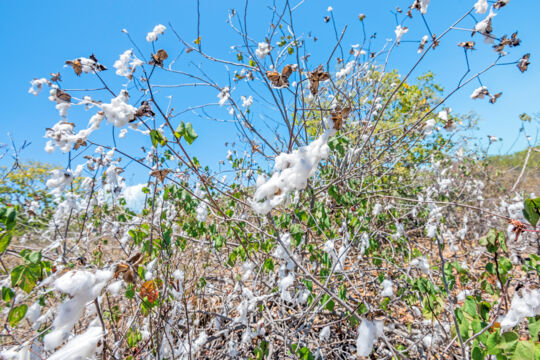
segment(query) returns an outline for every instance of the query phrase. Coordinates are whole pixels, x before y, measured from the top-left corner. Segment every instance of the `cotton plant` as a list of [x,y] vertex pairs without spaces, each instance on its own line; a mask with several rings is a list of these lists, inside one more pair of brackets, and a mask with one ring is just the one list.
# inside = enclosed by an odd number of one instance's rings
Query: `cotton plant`
[[[187,41],[171,26],[156,25],[143,39],[142,53],[152,53],[149,65],[138,58],[132,49],[117,51],[110,71],[93,56],[67,60],[68,70],[84,78],[98,75],[108,91],[99,93],[74,92],[56,76],[31,80],[30,96],[48,88],[51,104],[58,109],[58,117],[45,132],[47,150],[70,158],[66,168],[53,170],[43,182],[52,203],[48,210],[30,200],[22,209],[36,217],[36,230],[25,234],[24,245],[13,231],[2,256],[10,256],[34,239],[42,251],[18,253],[16,271],[1,279],[7,330],[16,342],[2,347],[2,358],[27,358],[31,352],[51,359],[123,357],[196,359],[214,356],[257,358],[288,353],[304,357],[396,356],[406,350],[410,358],[433,354],[460,354],[461,345],[450,337],[462,313],[483,302],[494,308],[494,299],[502,299],[504,284],[483,284],[492,298],[476,290],[479,278],[494,278],[474,272],[496,258],[502,270],[509,268],[501,239],[496,250],[493,237],[477,242],[490,226],[501,226],[488,212],[521,221],[523,197],[492,207],[484,177],[462,176],[476,167],[466,151],[457,157],[455,148],[467,146],[452,137],[461,133],[460,115],[451,113],[429,75],[421,82],[386,70],[377,53],[344,36],[329,59],[321,60],[308,48],[313,36],[299,31],[286,13],[276,18],[263,42],[244,33],[241,45],[227,46],[233,59],[218,59],[199,46],[206,36]],[[197,149],[208,145],[204,127],[188,117],[214,121],[218,137],[222,121],[232,123],[239,137],[225,139],[228,152],[219,153],[219,171],[198,157]],[[448,44],[444,35],[413,38],[432,31],[400,22],[383,53],[411,51],[402,40],[419,41],[421,55]],[[505,315],[488,314],[478,321],[489,323],[496,317],[506,332],[515,331],[525,319],[535,316],[534,289],[515,295]],[[168,55],[175,50],[158,48],[165,31],[175,32],[183,46],[181,56],[200,56],[204,76],[191,74]],[[155,81],[183,74],[191,79],[178,87],[213,89],[200,94],[200,103],[180,110],[170,87]],[[491,20],[507,3],[495,2],[487,18],[473,25],[477,33],[492,37]],[[423,24],[431,23],[430,0],[417,0],[409,8],[411,16],[425,16]],[[215,70],[207,61],[226,64],[228,83]],[[513,222],[508,233],[529,232],[534,228]],[[132,166],[142,167],[146,180],[131,180]],[[242,20],[235,10],[228,15],[234,31],[245,31],[235,23]],[[492,96],[483,84],[470,99]],[[137,136],[142,139],[139,152],[125,146]],[[487,2],[471,3],[477,13],[486,13]],[[330,6],[323,19],[329,22],[338,14]],[[465,253],[477,258],[481,266],[458,257]],[[89,124],[80,126],[77,111],[84,113]],[[513,247],[515,267],[522,265]],[[7,209],[2,222],[12,221]],[[527,241],[533,236],[521,234],[520,240]],[[486,346],[469,341],[484,352]],[[335,348],[336,340],[348,345]],[[364,26],[365,15],[357,17]]]

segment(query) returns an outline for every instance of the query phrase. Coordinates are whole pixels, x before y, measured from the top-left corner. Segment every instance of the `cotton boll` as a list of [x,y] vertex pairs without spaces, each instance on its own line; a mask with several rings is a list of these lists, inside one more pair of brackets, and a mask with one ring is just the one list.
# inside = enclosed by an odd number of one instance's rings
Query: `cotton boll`
[[475,89],[473,92],[470,96],[471,99],[482,99],[487,95],[489,95],[489,92],[486,86],[482,86],[480,87]]
[[540,289],[536,289],[529,291],[524,291],[521,297],[517,292],[513,297],[510,308],[507,314],[500,320],[501,332],[504,332],[516,326],[525,318],[540,315]]
[[203,331],[195,340],[193,344],[192,350],[194,354],[195,353],[200,350],[207,341],[208,337],[207,333]]
[[63,190],[67,186],[73,181],[73,175],[70,170],[64,171],[57,169],[51,170],[51,177],[46,181],[46,186],[51,189],[59,188]]
[[128,92],[126,90],[122,90],[118,96],[112,99],[110,104],[102,104],[101,107],[108,122],[113,124],[114,126],[119,127],[125,126],[127,124],[131,121],[135,119],[135,114],[137,109],[131,105],[127,103],[129,96]]
[[208,214],[208,210],[207,205],[206,203],[201,201],[197,206],[196,211],[197,216],[196,214],[197,221],[201,222],[205,222]]
[[242,265],[242,274],[243,272],[242,279],[244,281],[248,281],[250,276],[253,274],[253,270],[255,266],[252,262],[251,262],[248,261],[243,264]]
[[473,293],[473,291],[469,290],[464,290],[459,293],[458,294],[456,298],[458,302],[460,301],[464,301],[466,297],[472,295]]
[[357,356],[369,356],[371,353],[376,340],[383,334],[383,324],[381,320],[375,320],[371,321],[363,318],[361,323],[358,329],[358,337],[356,343]]
[[72,271],[65,274],[56,280],[54,284],[55,289],[64,293],[69,294],[72,298],[63,303],[57,307],[57,314],[52,325],[52,331],[45,335],[44,340],[45,349],[50,350],[57,348],[69,335],[73,327],[82,315],[87,303],[92,301],[98,296],[108,280],[112,277],[113,273],[110,271],[100,271],[93,273],[86,271]]
[[134,72],[137,66],[142,66],[143,62],[134,56],[132,49],[130,49],[121,54],[118,60],[116,60],[113,66],[116,70],[116,74],[119,76],[123,76],[129,78],[127,79],[132,79]]
[[315,172],[320,161],[326,159],[329,154],[329,148],[327,143],[331,135],[335,134],[335,129],[328,129],[317,139],[308,145],[295,150],[291,154],[281,153],[275,160],[275,172],[269,180],[260,175],[257,180],[257,187],[251,203],[254,210],[260,214],[266,214],[273,208],[283,203],[287,195],[292,192],[303,189],[307,186],[307,181]]
[[286,289],[290,286],[294,284],[295,278],[293,273],[291,272],[285,277],[279,281],[278,286],[281,292],[280,296],[282,300],[288,302],[292,302],[293,300],[290,292]]
[[404,235],[404,229],[405,231],[403,224],[399,222],[397,222],[395,223],[396,229],[396,233],[392,236],[396,239],[398,239]]
[[492,8],[491,7],[490,12],[486,18],[479,22],[475,25],[475,30],[479,32],[479,33],[486,34],[489,30],[490,25],[491,23],[491,19],[497,15],[497,14],[494,13]]
[[426,121],[424,128],[424,130],[423,130],[425,135],[431,135],[435,126],[436,122],[434,119],[430,119]]
[[247,108],[253,104],[253,98],[254,97],[250,96],[246,98],[245,96],[241,96],[242,103],[242,107]]
[[395,29],[396,39],[396,43],[399,44],[400,44],[401,39],[404,34],[408,32],[408,28],[407,27],[403,27],[400,25],[398,25]]
[[393,288],[394,283],[393,282],[392,280],[385,279],[382,283],[383,290],[380,295],[383,297],[392,297],[394,293]]
[[72,338],[65,346],[51,355],[47,360],[85,360],[90,358],[94,358],[94,356],[100,349],[101,345],[97,346],[104,334],[102,328],[97,326],[93,326],[88,328],[85,332]]
[[152,42],[157,40],[158,36],[158,35],[163,34],[166,29],[165,25],[157,24],[152,31],[147,34],[146,38],[147,42]]
[[35,79],[31,80],[31,86],[28,92],[36,96],[41,92],[43,85],[49,85],[50,83],[47,79],[43,78],[39,78],[41,79]]
[[225,104],[230,97],[230,89],[227,85],[226,87],[222,88],[220,92],[217,96],[220,100],[219,101],[219,105],[222,106]]
[[111,283],[107,288],[108,291],[113,295],[117,295],[119,294],[122,287],[123,282],[122,280],[118,280],[118,281]]
[[364,232],[360,238],[360,248],[359,253],[360,251],[360,256],[364,255],[366,250],[369,248],[370,244],[369,240],[369,236],[367,232]]
[[430,0],[420,0],[420,10],[422,14],[426,14],[427,12],[428,6],[430,2]]
[[74,132],[74,124],[64,121],[60,121],[51,128],[47,128],[45,134],[45,138],[52,139],[47,143],[47,147],[52,147],[52,152],[57,147],[64,153],[70,152],[78,137]]
[[491,21],[492,23],[492,18],[496,16],[497,14],[493,12],[493,8],[491,8],[489,13],[488,16],[481,21],[476,24],[474,30],[484,35],[486,44],[487,43],[493,43],[493,38],[488,34],[491,34],[492,30]]
[[475,3],[474,8],[475,6],[476,13],[483,14],[487,11],[488,7],[488,5],[487,0],[479,0]]
[[257,57],[261,59],[262,59],[271,52],[271,47],[268,43],[264,42],[259,42],[258,45],[258,47],[255,51]]
[[37,302],[35,302],[29,307],[25,316],[25,317],[31,324],[36,322],[36,320],[40,317],[41,313],[41,305]]
[[429,38],[428,35],[424,35],[421,40],[420,44],[418,48],[417,53],[419,53],[419,54],[423,52],[426,44],[427,44]]
[[414,259],[410,262],[410,266],[413,267],[415,267],[421,270],[424,274],[428,274],[430,269],[429,263],[426,257],[425,256]]
[[427,335],[422,338],[422,343],[426,346],[424,347],[430,348],[433,342],[433,337],[431,335]]
[[356,61],[351,61],[347,63],[343,69],[339,70],[336,74],[336,78],[339,79],[343,78],[351,74],[354,68],[355,62]]
[[319,334],[319,340],[322,342],[327,341],[330,337],[330,326],[325,326],[321,331]]
[[447,110],[443,110],[438,113],[438,118],[439,118],[444,121],[448,121],[448,112]]
[[305,289],[301,291],[300,291],[298,295],[297,300],[298,304],[302,305],[306,304],[310,294],[311,294],[309,290]]
[[323,251],[327,253],[327,254],[331,254],[334,253],[335,249],[334,244],[334,240],[333,240],[329,239],[331,240],[326,241],[323,247]]

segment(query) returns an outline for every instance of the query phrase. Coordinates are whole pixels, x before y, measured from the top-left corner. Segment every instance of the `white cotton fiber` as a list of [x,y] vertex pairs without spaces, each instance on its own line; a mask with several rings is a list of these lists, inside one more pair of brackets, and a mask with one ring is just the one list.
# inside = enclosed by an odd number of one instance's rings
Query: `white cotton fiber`
[[382,335],[383,331],[383,325],[382,321],[376,320],[371,321],[366,319],[363,319],[361,324],[358,329],[358,336],[356,344],[358,356],[369,356],[373,349],[374,344],[378,337]]
[[98,343],[103,335],[102,327],[91,326],[83,333],[74,337],[62,348],[51,355],[47,360],[84,360],[94,358],[95,353],[98,351]]
[[503,332],[515,326],[525,318],[540,315],[540,289],[536,289],[531,291],[523,293],[523,296],[519,296],[519,294],[515,294],[511,303],[510,309],[500,322],[501,332]]

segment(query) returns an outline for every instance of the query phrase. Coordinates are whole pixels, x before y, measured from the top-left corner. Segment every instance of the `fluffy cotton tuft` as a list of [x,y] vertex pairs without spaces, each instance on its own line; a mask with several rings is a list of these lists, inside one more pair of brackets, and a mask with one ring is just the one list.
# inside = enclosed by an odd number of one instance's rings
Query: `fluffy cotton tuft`
[[266,214],[275,207],[281,204],[289,193],[303,189],[307,186],[307,181],[315,172],[320,161],[327,158],[330,150],[327,144],[330,136],[336,133],[334,129],[328,129],[321,136],[310,144],[295,150],[290,154],[282,153],[275,159],[275,171],[271,178],[267,180],[265,176],[260,176],[257,180],[257,187],[252,202],[252,206],[255,211],[260,214]]
[[241,96],[242,103],[242,107],[247,108],[253,104],[253,98],[254,97],[250,96],[246,98],[245,96]]
[[220,92],[217,96],[219,99],[219,105],[222,106],[225,104],[230,97],[230,89],[227,85],[226,87],[222,88]]
[[471,99],[483,99],[487,94],[488,96],[489,92],[486,86],[482,86],[480,87],[475,89],[473,92],[470,96]]
[[475,3],[474,8],[475,6],[476,13],[483,14],[487,11],[488,7],[488,5],[487,0],[479,0]]
[[353,61],[351,61],[347,63],[345,67],[340,70],[336,73],[336,78],[339,79],[343,78],[351,74],[354,68],[355,62]]
[[496,13],[493,12],[493,8],[490,8],[490,11],[488,15],[481,21],[476,24],[474,30],[480,33],[485,36],[485,40],[488,44],[493,42],[493,38],[489,35],[492,31],[491,24],[492,18],[496,16]]
[[443,110],[438,113],[438,118],[439,118],[444,121],[448,121],[448,112],[447,110]]
[[319,335],[319,340],[322,342],[327,341],[330,337],[330,326],[325,326],[321,331]]
[[62,348],[51,355],[47,360],[84,360],[94,358],[94,356],[100,349],[101,345],[98,345],[104,334],[101,327],[95,326],[91,326],[83,333],[74,337]]
[[403,27],[400,25],[399,25],[395,28],[396,40],[397,44],[400,44],[400,42],[402,38],[403,35],[408,32],[408,28],[407,27]]
[[369,356],[371,353],[376,340],[383,334],[383,323],[379,320],[375,320],[371,321],[367,319],[362,319],[362,323],[360,325],[358,329],[358,337],[356,342],[357,354],[359,356]]
[[57,169],[51,170],[51,177],[47,180],[46,185],[49,189],[54,189],[58,188],[63,189],[70,184],[73,180],[73,173],[69,170],[65,171]]
[[39,79],[35,79],[31,80],[31,86],[28,91],[31,95],[32,94],[36,96],[41,92],[43,85],[49,85],[50,83],[47,79],[43,78]]
[[196,217],[199,222],[205,222],[208,214],[208,210],[207,205],[205,202],[201,201],[198,205],[196,209]]
[[430,0],[420,0],[420,10],[422,14],[426,14],[427,12],[428,6],[430,2]]
[[[94,273],[86,271],[71,271],[56,280],[54,284],[55,289],[59,291],[70,295],[71,298],[57,307],[57,314],[52,324],[52,331],[45,335],[44,340],[45,349],[52,350],[61,345],[68,337],[76,322],[80,319],[87,304],[97,298],[101,291],[113,274],[111,271],[98,271]],[[56,359],[64,359],[62,356]],[[69,342],[66,347],[72,342]]]
[[393,282],[392,280],[385,279],[382,283],[383,290],[380,295],[383,297],[392,297],[394,293],[393,288],[394,283]]
[[166,29],[166,28],[164,25],[160,24],[157,25],[156,25],[152,31],[147,34],[146,39],[149,42],[157,41],[158,35],[163,34]]
[[271,47],[268,43],[264,42],[259,42],[258,45],[258,47],[255,51],[257,57],[261,59],[262,59],[271,52]]
[[434,119],[430,119],[426,121],[424,128],[424,130],[423,130],[425,135],[431,135],[435,126],[436,122]]
[[137,66],[142,66],[144,63],[133,55],[133,51],[130,49],[121,54],[118,60],[116,60],[113,66],[116,70],[116,74],[119,76],[123,76],[131,79],[135,70]]
[[111,123],[117,127],[121,127],[126,125],[131,121],[135,119],[135,114],[137,109],[131,105],[127,103],[129,96],[128,92],[126,90],[122,90],[120,94],[116,97],[112,99],[110,104],[102,104],[101,106],[105,116],[110,124]]
[[425,256],[414,259],[410,262],[410,266],[413,267],[415,267],[421,270],[424,274],[428,274],[430,268],[429,263],[426,257]]
[[500,322],[501,332],[503,332],[518,325],[524,318],[540,315],[540,289],[535,289],[531,291],[524,291],[522,296],[516,293],[513,298],[508,312]]

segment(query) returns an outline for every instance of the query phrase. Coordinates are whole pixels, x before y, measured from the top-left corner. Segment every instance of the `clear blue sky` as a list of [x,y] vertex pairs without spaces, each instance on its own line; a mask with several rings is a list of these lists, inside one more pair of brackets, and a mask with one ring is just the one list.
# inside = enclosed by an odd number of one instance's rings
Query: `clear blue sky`
[[[0,1],[0,29],[4,39],[0,42],[3,85],[0,89],[3,119],[0,124],[0,142],[8,142],[7,133],[11,133],[18,144],[28,139],[33,143],[23,154],[23,158],[50,162],[65,165],[66,155],[57,151],[52,156],[43,152],[45,128],[54,125],[59,119],[58,113],[44,91],[38,97],[28,94],[29,82],[32,78],[47,77],[50,72],[61,71],[64,79],[63,86],[67,88],[98,85],[87,79],[76,79],[70,70],[62,68],[65,60],[89,55],[93,52],[110,70],[104,76],[120,88],[121,81],[114,73],[112,65],[121,53],[133,47],[121,30],[125,28],[147,55],[152,51],[151,45],[143,39],[155,25],[171,23],[184,38],[191,40],[196,37],[196,1],[151,1],[125,0],[82,2],[56,1]],[[484,84],[494,92],[502,90],[504,94],[494,106],[485,101],[471,101],[468,96],[479,83],[470,85],[450,100],[449,104],[455,112],[465,113],[474,110],[481,117],[480,136],[488,134],[504,138],[504,143],[493,148],[496,152],[506,152],[518,134],[519,126],[518,115],[523,112],[535,113],[540,110],[539,99],[540,69],[535,60],[540,56],[539,30],[537,17],[540,12],[540,2],[533,0],[513,0],[492,20],[496,35],[518,31],[523,45],[510,51],[509,60],[530,52],[532,63],[527,73],[521,74],[515,66],[499,67],[482,78]],[[328,6],[332,6],[337,28],[350,24],[343,42],[346,48],[361,41],[361,29],[357,14],[366,13],[365,25],[368,33],[377,32],[374,48],[380,47],[386,39],[394,37],[395,19],[391,12],[397,4],[404,10],[411,1],[385,1],[361,0],[353,1],[307,0],[299,9],[295,24],[297,33],[312,31],[320,40],[310,48],[315,59],[328,57],[328,48],[334,38],[332,26],[323,22]],[[243,12],[243,1],[201,0],[201,32],[204,49],[215,56],[235,60],[235,52],[230,50],[230,45],[240,43],[226,22],[228,9],[235,8]],[[463,51],[454,44],[471,39],[468,33],[455,31],[427,60],[414,75],[420,75],[423,71],[432,70],[436,75],[436,80],[450,90],[465,69]],[[193,122],[201,138],[190,148],[205,164],[214,165],[225,156],[224,143],[227,137],[233,141],[234,129],[232,125],[210,122],[188,114],[181,120]],[[426,17],[433,32],[438,34],[474,4],[475,0],[432,0]],[[271,1],[251,0],[249,10],[248,25],[253,38],[263,41],[271,14],[266,6]],[[418,57],[415,43],[403,42],[390,62],[390,67],[403,71],[408,70]],[[404,24],[411,28],[402,40],[419,40],[426,32],[420,18],[417,14],[415,19]],[[489,45],[485,45],[477,34],[475,38],[479,49],[471,56],[471,64],[476,70],[483,55],[494,58],[495,54]],[[176,93],[174,108],[179,109],[193,103],[200,103],[199,94],[189,91]],[[158,43],[159,47],[180,51],[182,48],[168,29]],[[68,118],[77,124],[77,129],[84,128],[92,113],[80,113]],[[119,148],[134,149],[142,144],[133,138],[120,143]],[[184,55],[185,70],[193,70],[198,58],[190,59]],[[110,142],[110,125],[100,134],[96,139]],[[512,150],[519,150],[527,145],[522,139]],[[529,125],[528,132],[534,137],[536,129]],[[161,100],[166,101],[167,92],[160,92]],[[470,18],[465,24],[470,28],[475,24]],[[218,101],[210,91],[208,101]],[[108,102],[110,97],[103,93],[100,97]],[[477,15],[478,20],[485,15]]]

